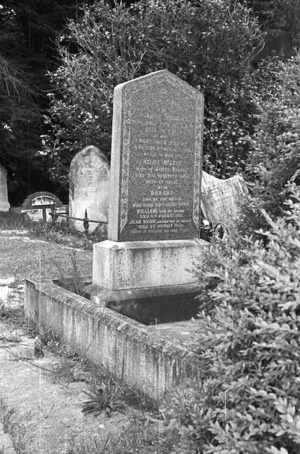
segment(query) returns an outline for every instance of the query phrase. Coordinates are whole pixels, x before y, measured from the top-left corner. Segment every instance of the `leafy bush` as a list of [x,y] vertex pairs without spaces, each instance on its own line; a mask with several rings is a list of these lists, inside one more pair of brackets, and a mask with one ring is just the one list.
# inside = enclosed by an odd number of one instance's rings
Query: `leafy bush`
[[200,313],[198,339],[201,380],[190,381],[186,386],[172,392],[166,405],[170,426],[179,439],[175,452],[183,454],[199,453],[246,454],[297,454],[300,448],[300,382],[299,378],[300,358],[300,189],[290,188],[292,199],[284,216],[275,221],[265,214],[272,229],[266,233],[268,240],[267,250],[259,242],[249,238],[241,249],[241,239],[231,243],[218,242],[209,247],[203,259],[194,268],[202,284],[203,298],[207,300],[206,311]]
[[[249,177],[254,183],[254,194],[261,207],[277,216],[282,213],[283,205],[288,193],[286,185],[290,180],[295,179],[300,182],[300,170],[296,173],[300,166],[300,54],[285,62],[269,62],[268,72],[272,74],[272,85],[269,91],[264,90],[264,95],[257,99],[257,105],[260,112],[255,134],[252,139],[252,148],[247,167]],[[261,77],[265,76],[262,71]]]
[[245,6],[231,0],[187,1],[178,2],[174,0],[143,0],[128,7],[123,3],[112,8],[102,0],[85,8],[83,18],[77,23],[71,20],[66,31],[60,38],[59,47],[62,63],[50,76],[56,90],[50,93],[51,103],[50,115],[45,119],[49,126],[49,134],[44,136],[44,151],[53,158],[51,172],[54,179],[66,184],[66,173],[71,157],[86,144],[95,144],[109,156],[110,152],[113,90],[116,85],[151,72],[166,68],[196,88],[204,92],[206,98],[205,133],[206,167],[222,175],[232,174],[239,165],[237,157],[244,162],[248,150],[249,134],[253,129],[253,105],[251,99],[252,89],[249,85],[250,62],[256,45],[260,43],[260,34],[257,22]]

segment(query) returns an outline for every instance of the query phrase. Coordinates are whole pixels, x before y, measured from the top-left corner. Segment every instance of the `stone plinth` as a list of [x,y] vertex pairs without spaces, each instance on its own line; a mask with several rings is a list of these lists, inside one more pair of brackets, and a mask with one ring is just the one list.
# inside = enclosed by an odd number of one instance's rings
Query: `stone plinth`
[[[93,146],[88,146],[75,155],[70,166],[69,189],[69,216],[77,218],[85,218],[85,210],[87,210],[87,215],[90,220],[104,222],[108,222],[109,193],[110,175],[109,164],[104,154],[97,148]],[[83,220],[70,219],[70,225],[79,230],[84,231]],[[91,222],[89,225],[89,231],[93,231],[97,227],[97,223]]]
[[196,279],[191,272],[194,258],[200,256],[202,247],[207,243],[202,240],[184,240],[133,242],[114,242],[108,240],[94,245],[93,264],[93,283],[110,290],[121,290],[148,289],[179,286],[187,286],[195,284]]
[[94,245],[93,264],[93,275],[92,284],[85,287],[84,291],[98,306],[110,308],[141,322],[147,325],[156,322],[163,323],[178,320],[186,320],[196,316],[198,312],[199,303],[195,298],[198,293],[198,285],[196,277],[192,274],[193,260],[201,255],[203,247],[208,244],[202,240],[180,240],[136,242],[114,242],[108,240]]
[[5,168],[1,165],[0,166],[0,211],[9,211],[10,205],[8,201],[7,184],[7,172]]

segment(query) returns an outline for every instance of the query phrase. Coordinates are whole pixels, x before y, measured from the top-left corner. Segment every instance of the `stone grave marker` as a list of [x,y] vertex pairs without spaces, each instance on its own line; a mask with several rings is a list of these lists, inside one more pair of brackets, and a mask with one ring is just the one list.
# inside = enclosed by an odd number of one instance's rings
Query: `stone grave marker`
[[[108,218],[109,195],[110,175],[109,163],[104,154],[97,148],[93,146],[88,146],[76,154],[72,161],[70,166],[69,185],[69,214],[71,217],[84,218],[86,209],[89,220],[107,222]],[[83,221],[70,219],[70,223],[78,230],[84,231]],[[98,224],[90,222],[89,227],[89,231],[94,231]]]
[[0,211],[9,211],[10,205],[8,201],[7,184],[7,172],[5,168],[0,164]]
[[110,205],[108,239],[115,241],[141,241],[191,239],[198,237],[200,218],[200,197],[202,153],[203,94],[167,71],[162,70],[119,85],[115,88],[112,149],[111,199],[115,202]]
[[185,302],[194,291],[197,279],[191,271],[194,258],[199,255],[205,242],[198,239],[200,227],[200,200],[203,118],[204,99],[201,93],[166,70],[162,70],[119,85],[115,88],[113,122],[110,203],[108,227],[108,240],[94,245],[93,266],[93,285],[110,294],[99,292],[100,298],[141,300],[167,296],[172,303],[177,297]]
[[202,174],[202,208],[205,218],[209,221],[215,224],[220,222],[224,224],[229,228],[234,224],[235,218],[239,216],[241,206],[248,194],[248,190],[244,179],[239,175],[223,180],[214,177],[203,171]]
[[[52,218],[50,214],[54,206],[57,212],[65,212],[65,207],[63,207],[61,202],[58,197],[54,194],[46,191],[40,191],[31,194],[27,196],[23,203],[21,212],[26,214],[31,220],[37,222],[42,220],[45,222],[52,222]],[[59,219],[61,222],[62,218]]]

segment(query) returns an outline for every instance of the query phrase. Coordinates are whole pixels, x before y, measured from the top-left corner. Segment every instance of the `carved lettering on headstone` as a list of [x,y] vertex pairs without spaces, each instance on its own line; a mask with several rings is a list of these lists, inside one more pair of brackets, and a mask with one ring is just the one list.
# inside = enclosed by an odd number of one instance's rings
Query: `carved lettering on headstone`
[[200,92],[167,71],[163,70],[119,85],[115,88],[113,126],[111,200],[108,233],[108,239],[115,241],[135,241],[189,239],[198,237],[200,218],[200,191],[202,158],[203,96]]

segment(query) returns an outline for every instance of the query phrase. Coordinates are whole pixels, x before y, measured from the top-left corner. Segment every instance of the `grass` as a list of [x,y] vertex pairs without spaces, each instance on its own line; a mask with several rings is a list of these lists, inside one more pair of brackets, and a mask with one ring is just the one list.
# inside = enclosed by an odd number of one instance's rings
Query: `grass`
[[172,452],[173,444],[171,438],[166,436],[157,426],[151,425],[145,425],[145,423],[140,421],[133,417],[129,426],[118,435],[109,435],[106,437],[97,436],[79,444],[77,441],[68,448],[67,454],[150,454],[169,454]]
[[[13,442],[13,446],[17,454],[22,454],[26,452],[25,433],[25,428],[23,424],[19,424],[14,409],[7,406],[3,399],[0,399],[0,420],[3,426],[4,433],[8,433],[11,435]],[[0,454],[2,454],[1,451],[1,446],[0,449]],[[2,452],[6,452],[2,448]]]
[[87,234],[84,232],[80,232],[69,226],[66,221],[58,222],[54,224],[50,223],[45,223],[41,221],[37,222],[32,221],[26,214],[20,212],[20,210],[12,210],[14,211],[0,212],[0,230],[28,230],[30,235],[34,237],[59,244],[62,244],[86,250],[93,250],[93,244],[107,239],[107,228],[106,224],[99,224],[94,231]]
[[93,250],[93,244],[107,239],[107,229],[106,224],[99,224],[93,232],[87,234],[83,232],[78,231],[71,227],[65,222],[53,224],[49,223],[41,223],[43,222],[33,224],[30,229],[30,234],[35,237],[60,244],[64,244],[86,250]]
[[24,214],[18,211],[9,211],[7,212],[0,212],[0,224],[1,230],[25,230],[33,227],[33,222]]

